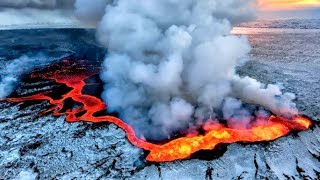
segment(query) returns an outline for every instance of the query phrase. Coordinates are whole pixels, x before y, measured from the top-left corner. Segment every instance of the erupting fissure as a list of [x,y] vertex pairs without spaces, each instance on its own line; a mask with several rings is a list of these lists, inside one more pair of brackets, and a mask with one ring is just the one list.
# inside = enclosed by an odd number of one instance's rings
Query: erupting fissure
[[[100,116],[95,116],[95,113],[106,110],[107,106],[101,99],[94,96],[88,95],[83,93],[83,89],[87,85],[85,81],[88,78],[96,74],[96,72],[91,73],[84,68],[79,68],[75,71],[70,64],[66,66],[58,66],[62,69],[40,73],[36,71],[31,74],[31,77],[34,77],[53,80],[57,83],[67,85],[72,90],[62,95],[60,99],[55,99],[49,96],[49,92],[43,92],[30,96],[15,98],[8,98],[4,100],[15,103],[29,101],[48,100],[53,107],[39,114],[41,116],[52,111],[54,116],[66,115],[67,122],[74,122],[83,121],[96,123],[101,122],[106,122],[113,123],[125,131],[127,138],[133,145],[148,151],[150,151],[146,159],[152,162],[165,162],[188,158],[192,154],[201,150],[212,150],[217,145],[221,143],[252,142],[270,141],[286,135],[290,132],[304,130],[308,129],[312,124],[311,120],[303,116],[297,116],[291,120],[280,117],[270,116],[269,119],[262,119],[256,118],[255,123],[248,129],[239,129],[231,128],[221,124],[217,121],[212,121],[204,125],[205,133],[202,135],[189,135],[172,140],[164,144],[156,144],[148,142],[137,137],[132,127],[120,119],[110,115]],[[83,104],[79,107],[73,108],[65,110],[65,100],[70,98],[74,101]]]

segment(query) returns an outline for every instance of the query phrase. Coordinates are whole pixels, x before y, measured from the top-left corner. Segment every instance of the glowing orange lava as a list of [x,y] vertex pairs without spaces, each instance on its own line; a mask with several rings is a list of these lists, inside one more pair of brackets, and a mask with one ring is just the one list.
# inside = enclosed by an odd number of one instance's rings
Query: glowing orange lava
[[[27,101],[44,100],[48,100],[53,107],[39,114],[41,116],[52,111],[54,116],[66,115],[67,122],[74,122],[83,121],[96,123],[99,122],[108,122],[113,123],[125,131],[128,139],[133,145],[148,151],[150,151],[146,159],[153,162],[165,162],[188,158],[192,154],[201,150],[212,150],[217,145],[221,143],[252,142],[270,141],[286,135],[291,131],[298,130],[307,130],[312,124],[311,120],[305,117],[298,116],[291,120],[280,117],[271,116],[267,121],[258,120],[250,129],[233,129],[214,121],[206,124],[205,135],[189,135],[176,139],[164,144],[156,144],[148,142],[137,137],[132,127],[120,119],[112,116],[95,116],[94,113],[101,111],[106,110],[107,106],[102,100],[94,96],[83,94],[82,90],[86,86],[85,80],[98,72],[89,73],[84,68],[76,69],[72,69],[72,66],[69,65],[64,67],[59,65],[60,69],[53,72],[49,71],[44,73],[34,72],[30,77],[34,77],[53,80],[58,83],[64,84],[72,89],[58,99],[54,99],[47,95],[51,92],[44,92],[29,96],[17,98],[7,98],[5,100],[15,103]],[[82,106],[64,111],[64,101],[69,98],[81,104]]]

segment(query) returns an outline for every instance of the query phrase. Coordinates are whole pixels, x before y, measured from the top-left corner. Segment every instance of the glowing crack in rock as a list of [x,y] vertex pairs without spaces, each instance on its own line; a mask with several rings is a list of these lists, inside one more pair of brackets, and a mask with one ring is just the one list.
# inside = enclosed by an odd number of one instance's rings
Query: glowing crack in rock
[[[192,154],[201,150],[211,150],[221,143],[250,142],[256,142],[271,141],[286,135],[292,131],[300,131],[308,129],[312,125],[312,121],[306,117],[298,115],[292,119],[288,119],[281,117],[271,116],[267,119],[262,119],[256,118],[254,122],[249,129],[236,129],[228,127],[216,121],[208,121],[203,128],[206,132],[201,135],[195,134],[189,134],[183,137],[171,140],[167,143],[161,144],[150,143],[145,140],[138,138],[133,128],[122,120],[116,117],[107,115],[99,116],[94,114],[106,110],[107,106],[101,99],[91,95],[84,94],[82,89],[87,85],[85,80],[97,74],[97,72],[89,72],[84,68],[75,68],[76,64],[71,65],[69,61],[65,60],[63,66],[59,66],[54,71],[50,70],[40,73],[35,71],[31,74],[31,78],[39,78],[47,80],[53,80],[57,83],[66,85],[70,90],[57,99],[50,97],[49,91],[23,97],[2,99],[14,103],[29,101],[49,101],[52,107],[40,113],[39,116],[52,112],[54,116],[59,116],[66,115],[66,122],[77,122],[81,121],[97,123],[100,122],[106,122],[113,123],[122,129],[126,134],[129,141],[135,146],[150,152],[146,158],[150,162],[165,162],[188,158]],[[69,109],[65,107],[65,100],[70,99],[82,105],[78,107]]]

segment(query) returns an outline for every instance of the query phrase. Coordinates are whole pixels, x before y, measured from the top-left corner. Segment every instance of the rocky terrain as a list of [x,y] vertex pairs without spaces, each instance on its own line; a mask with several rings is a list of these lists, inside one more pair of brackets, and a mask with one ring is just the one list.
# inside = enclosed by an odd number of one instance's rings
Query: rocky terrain
[[[248,75],[266,83],[281,83],[286,90],[297,95],[296,103],[301,113],[308,115],[315,120],[315,124],[310,130],[294,133],[272,142],[248,144],[240,143],[222,146],[221,149],[205,153],[218,154],[202,158],[198,157],[188,160],[184,160],[167,163],[149,163],[144,160],[145,152],[133,146],[126,140],[124,132],[113,124],[67,123],[63,117],[56,118],[50,115],[42,117],[34,116],[50,105],[46,102],[13,104],[6,102],[0,102],[0,179],[20,179],[24,178],[35,179],[126,179],[266,179],[320,179],[320,130],[319,126],[320,116],[320,49],[318,41],[320,35],[320,31],[312,33],[277,33],[249,34],[253,49],[250,55],[251,60],[238,70],[242,76]],[[94,30],[70,29],[44,29],[42,30],[25,30],[1,31],[0,54],[0,62],[1,68],[5,68],[5,64],[26,53],[35,53],[40,51],[47,54],[48,58],[58,59],[62,57],[70,59],[83,59],[100,63],[106,51],[95,42]],[[43,90],[55,85],[51,82],[32,82],[22,79],[13,95],[22,95]]]

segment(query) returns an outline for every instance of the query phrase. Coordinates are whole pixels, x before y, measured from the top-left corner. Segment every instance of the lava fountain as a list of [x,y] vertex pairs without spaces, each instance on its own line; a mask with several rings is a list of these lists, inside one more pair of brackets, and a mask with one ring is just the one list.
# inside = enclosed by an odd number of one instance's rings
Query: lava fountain
[[[72,123],[81,121],[97,123],[104,122],[114,123],[124,131],[129,141],[135,146],[150,152],[146,158],[150,162],[165,162],[188,158],[192,154],[201,150],[211,150],[221,143],[250,142],[256,142],[271,141],[286,135],[293,131],[299,131],[306,130],[312,125],[312,121],[307,117],[298,115],[292,119],[287,119],[282,117],[272,116],[266,119],[256,118],[254,123],[247,129],[237,129],[228,127],[218,121],[209,121],[203,125],[204,133],[200,135],[198,134],[191,134],[175,139],[173,139],[166,143],[160,144],[152,143],[137,137],[133,128],[128,124],[122,120],[116,117],[108,115],[98,115],[96,113],[107,110],[107,105],[101,99],[94,96],[83,93],[83,89],[87,84],[85,80],[97,74],[99,70],[95,69],[90,71],[88,67],[80,68],[75,64],[70,61],[64,60],[62,65],[57,65],[52,68],[48,67],[44,72],[35,70],[31,75],[31,78],[40,78],[46,80],[52,80],[59,84],[67,86],[70,90],[58,98],[53,98],[49,95],[53,91],[47,91],[28,96],[15,98],[8,98],[1,100],[16,103],[28,101],[48,101],[53,106],[37,115],[42,116],[48,113],[53,113],[54,116],[59,116],[66,115],[66,121]],[[66,107],[65,102],[68,98],[81,105],[75,107]]]

